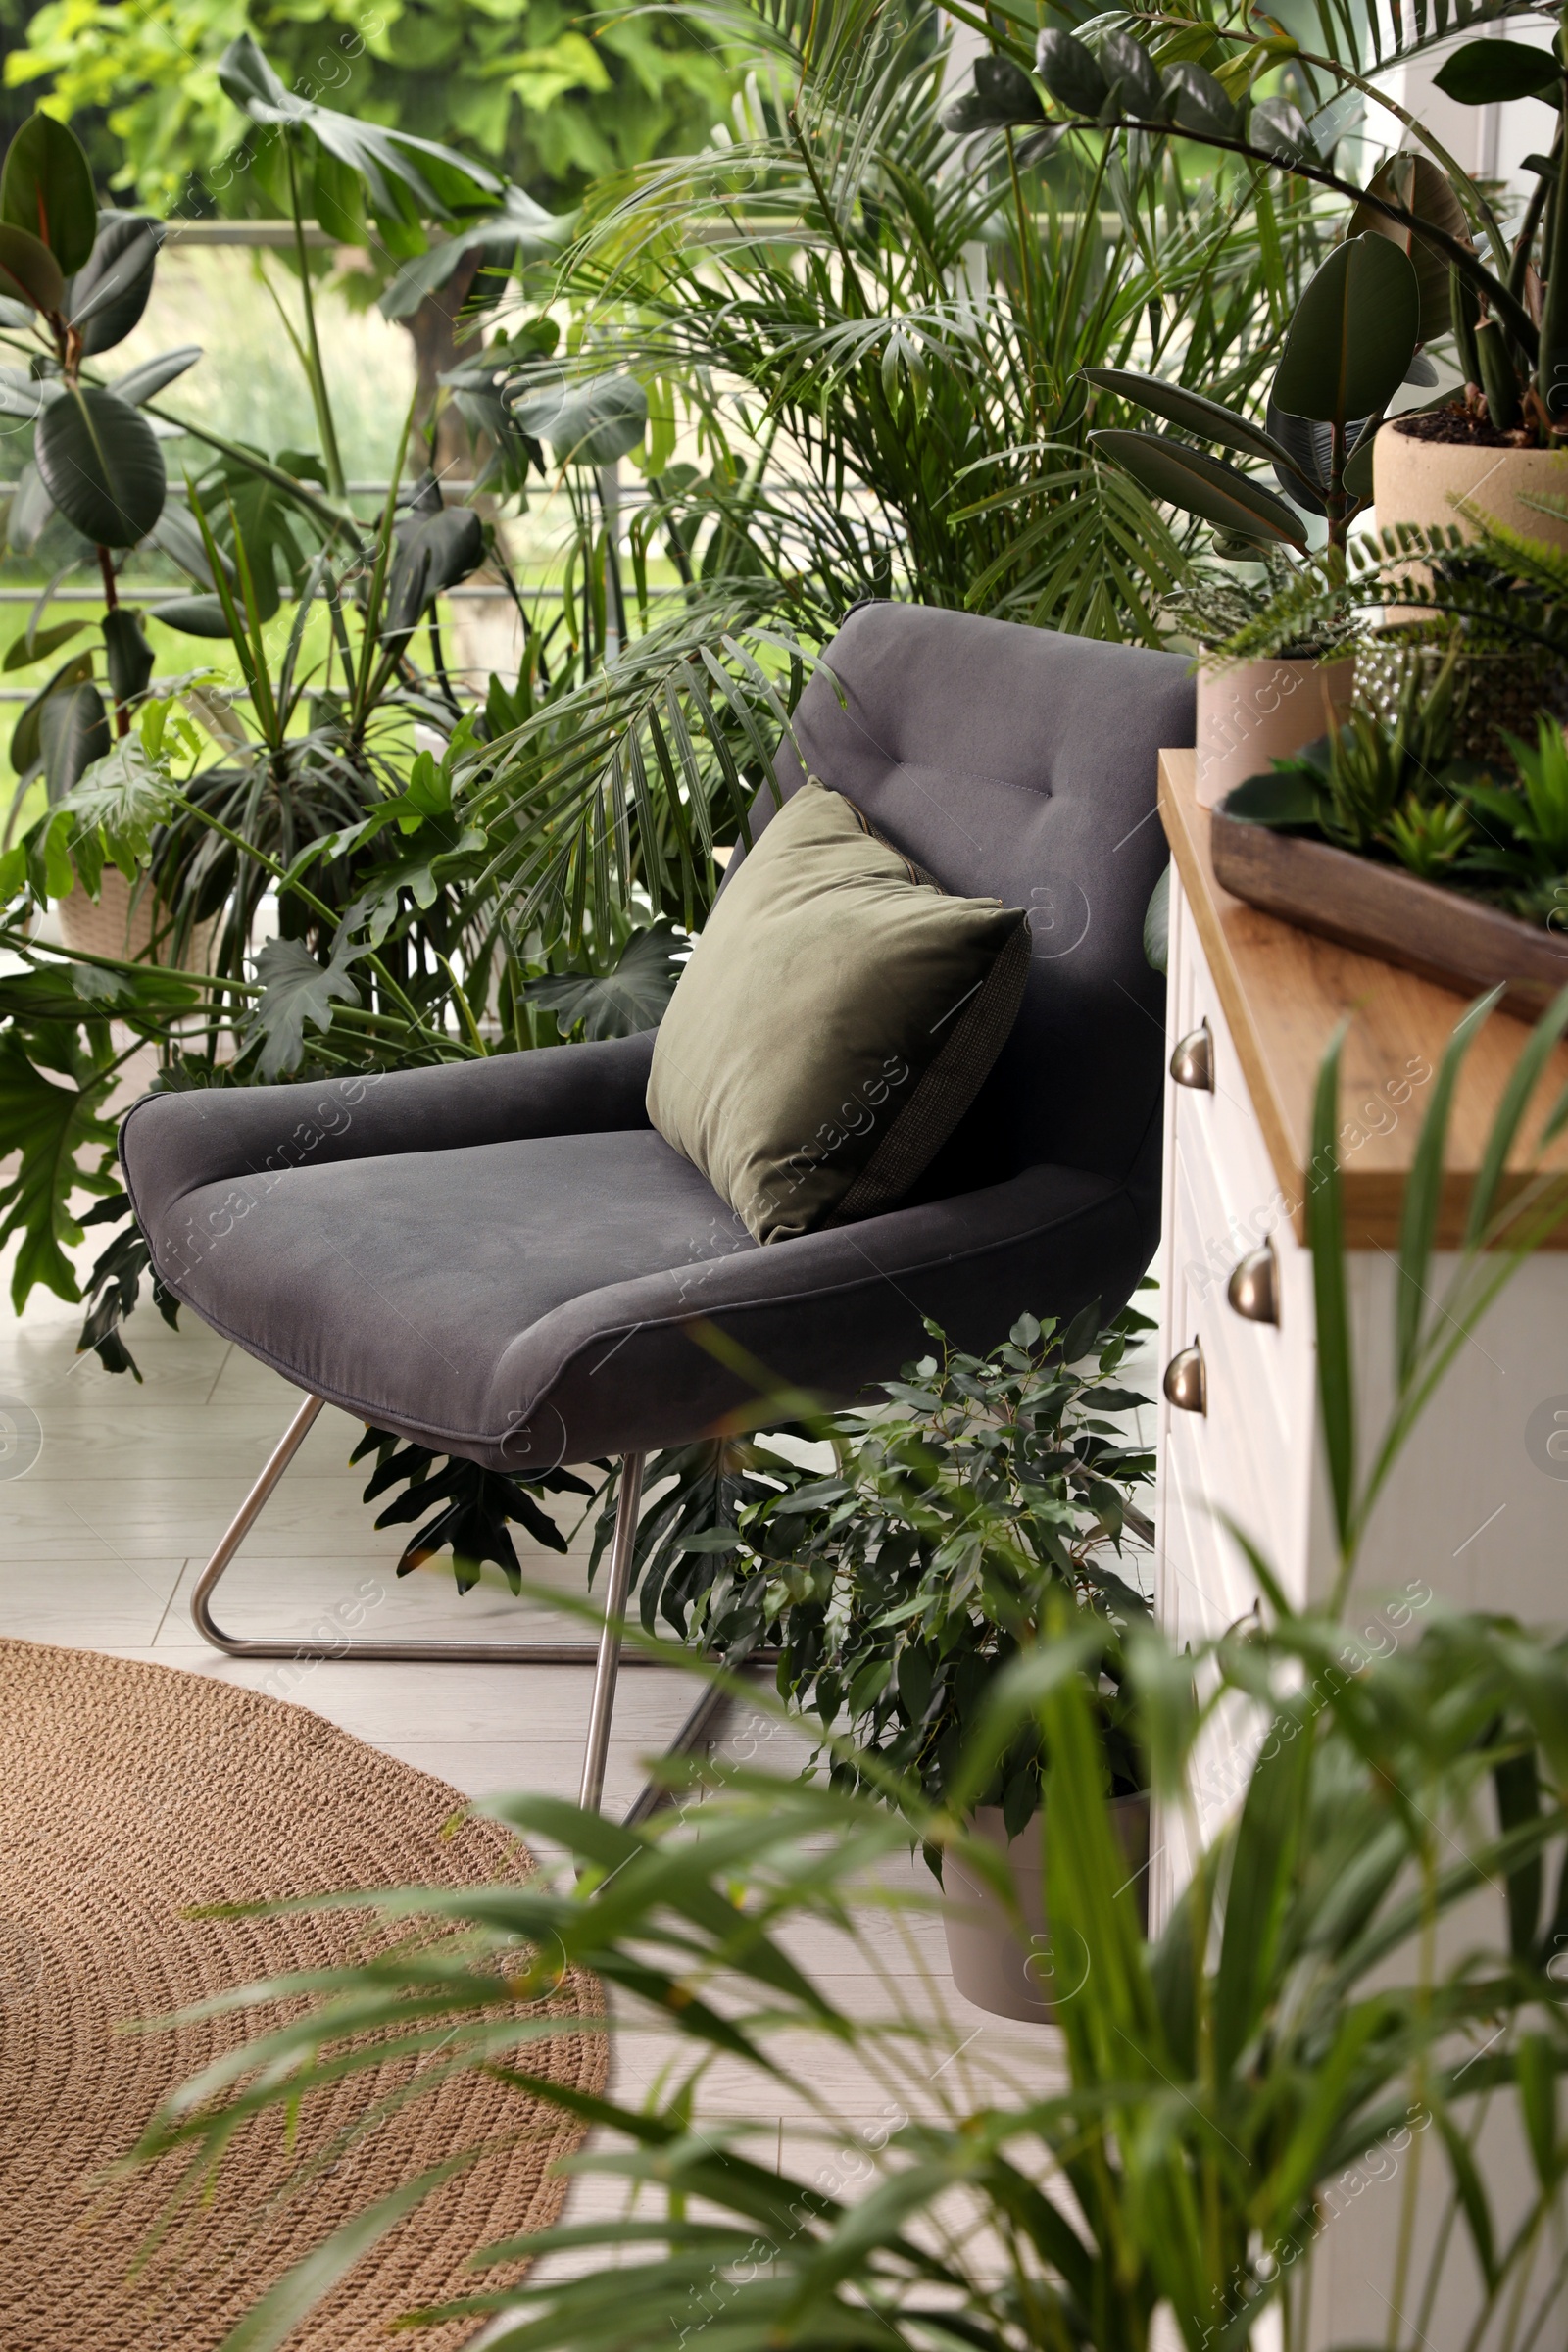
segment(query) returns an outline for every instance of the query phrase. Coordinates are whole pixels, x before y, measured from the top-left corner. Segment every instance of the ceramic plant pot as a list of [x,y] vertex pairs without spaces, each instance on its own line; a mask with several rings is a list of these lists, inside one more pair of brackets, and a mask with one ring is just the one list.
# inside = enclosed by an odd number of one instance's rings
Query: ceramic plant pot
[[[1015,1839],[1007,1839],[1001,1808],[979,1808],[973,1825],[979,1835],[1007,1857],[1028,1935],[1021,1940],[1000,1896],[950,1855],[945,1865],[943,1917],[952,1974],[956,1989],[974,2005],[995,2014],[1028,2022],[1050,2023],[1057,2007],[1079,1990],[1083,1973],[1070,1950],[1056,1951],[1050,1936],[1044,1899],[1042,1821],[1038,1815]],[[1136,1877],[1141,1914],[1147,1931],[1150,1800],[1146,1793],[1115,1799],[1111,1807],[1115,1830],[1127,1858],[1129,1879]]]
[[1324,662],[1300,659],[1274,658],[1200,668],[1197,684],[1197,796],[1200,806],[1209,808],[1249,777],[1268,771],[1272,759],[1289,757],[1341,722],[1352,700],[1354,659]]
[[1551,515],[1525,504],[1526,497],[1547,497],[1568,503],[1568,454],[1544,450],[1421,440],[1401,431],[1396,420],[1380,429],[1374,447],[1374,501],[1377,525],[1382,531],[1405,522],[1428,530],[1453,525],[1471,537],[1471,527],[1455,510],[1455,501],[1472,498],[1483,512],[1519,533],[1568,549],[1568,517]]

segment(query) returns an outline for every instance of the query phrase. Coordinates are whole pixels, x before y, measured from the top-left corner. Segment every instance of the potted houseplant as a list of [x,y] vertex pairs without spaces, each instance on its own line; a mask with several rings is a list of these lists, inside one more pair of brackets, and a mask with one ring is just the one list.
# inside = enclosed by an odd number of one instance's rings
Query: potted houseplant
[[[1292,321],[1262,424],[1200,395],[1131,369],[1092,368],[1083,372],[1095,387],[1120,396],[1199,440],[1268,464],[1283,496],[1241,467],[1169,433],[1103,427],[1090,437],[1099,450],[1131,472],[1147,491],[1214,526],[1216,551],[1227,558],[1259,558],[1273,549],[1307,557],[1310,516],[1325,523],[1330,565],[1340,564],[1351,526],[1371,500],[1373,444],[1388,406],[1407,379],[1436,318],[1409,256],[1391,239],[1371,233],[1349,237],[1331,253],[1305,289]],[[1354,662],[1328,640],[1309,638],[1247,660],[1206,662],[1198,674],[1198,800],[1209,807],[1272,757],[1287,756],[1336,722],[1350,703]]]
[[[1088,1682],[1112,1774],[1111,1795],[1130,1879],[1143,1888],[1150,1821],[1143,1760],[1127,1732],[1119,1647],[1124,1629],[1150,1612],[1125,1552],[1148,1545],[1153,1531],[1131,1498],[1153,1475],[1153,1457],[1121,1423],[1148,1400],[1114,1382],[1129,1342],[1151,1323],[1130,1308],[1102,1330],[1094,1306],[1065,1326],[1022,1316],[1006,1344],[982,1360],[957,1352],[929,1325],[937,1352],[907,1367],[887,1401],[838,1414],[812,1434],[832,1446],[825,1469],[754,1445],[721,1464],[710,1447],[653,1463],[641,1556],[644,1621],[652,1623],[656,1601],[688,1640],[734,1663],[763,1643],[776,1644],[779,1692],[817,1727],[831,1784],[882,1793],[914,1788],[933,1806],[950,1801],[965,1745],[1005,1668],[1043,1639],[1049,1610],[1067,1596],[1096,1619],[1106,1641]],[[948,1947],[957,1988],[980,2006],[1022,2019],[1047,2020],[1054,2010],[1038,1818],[1050,1760],[1031,1722],[998,1758],[976,1804],[962,1807],[980,1838],[1009,1858],[1026,1933],[985,1878],[926,1848],[944,1883]]]
[[[1380,523],[1431,527],[1461,519],[1466,501],[1514,530],[1568,546],[1568,466],[1562,456],[1568,425],[1568,211],[1550,201],[1557,166],[1544,156],[1533,156],[1536,186],[1508,248],[1487,209],[1484,219],[1508,289],[1525,294],[1534,340],[1520,333],[1520,321],[1486,291],[1455,274],[1451,316],[1457,356],[1465,378],[1463,397],[1423,415],[1397,419],[1379,436],[1374,459],[1375,494]],[[1568,100],[1559,37],[1555,52],[1491,38],[1466,44],[1446,60],[1434,78],[1446,97],[1463,106],[1542,100],[1559,116],[1553,155],[1561,153],[1563,109]]]

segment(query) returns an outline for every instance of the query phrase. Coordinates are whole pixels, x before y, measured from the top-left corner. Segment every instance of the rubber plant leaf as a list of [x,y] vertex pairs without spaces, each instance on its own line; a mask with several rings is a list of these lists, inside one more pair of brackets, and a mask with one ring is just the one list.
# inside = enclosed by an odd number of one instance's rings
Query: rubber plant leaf
[[1509,103],[1533,96],[1549,100],[1563,70],[1548,51],[1506,39],[1487,39],[1466,44],[1444,63],[1433,76],[1436,86],[1456,103],[1466,106]]
[[30,233],[47,247],[65,277],[81,268],[91,254],[98,227],[98,207],[90,170],[84,151],[66,124],[49,116],[36,112],[17,130],[8,149],[0,178],[0,220]]
[[1308,541],[1299,517],[1276,495],[1223,461],[1212,459],[1165,435],[1107,428],[1090,434],[1097,449],[1125,467],[1150,494],[1227,531],[1254,541],[1285,544],[1303,551]]
[[[1364,201],[1353,211],[1346,233],[1350,237],[1380,235],[1405,252],[1415,271],[1420,305],[1417,340],[1425,346],[1451,329],[1451,267],[1448,253],[1421,237],[1419,229],[1402,225]],[[1388,158],[1367,184],[1367,196],[1397,204],[1421,220],[1469,246],[1471,242],[1467,218],[1447,175],[1425,156],[1401,154]]]
[[1250,419],[1190,389],[1127,368],[1091,367],[1081,370],[1087,382],[1113,393],[1207,440],[1278,464],[1291,462],[1291,452],[1277,439]]
[[95,684],[85,680],[45,700],[39,711],[39,737],[47,795],[51,805],[57,805],[67,797],[90,765],[108,755],[112,743],[106,708]]
[[75,387],[46,410],[35,430],[34,456],[44,487],[60,511],[91,542],[116,549],[135,546],[153,529],[162,514],[167,485],[164,460],[153,430],[142,415],[100,387]]
[[11,737],[10,758],[18,775],[24,775],[37,766],[42,755],[39,731],[40,712],[49,698],[93,677],[93,654],[89,651],[81,651],[68,659],[24,709]]
[[147,607],[148,616],[184,635],[213,640],[227,639],[230,633],[221,599],[215,593],[173,597]]
[[1297,307],[1272,390],[1273,403],[1289,414],[1338,425],[1382,413],[1403,381],[1415,350],[1420,326],[1420,299],[1416,273],[1406,253],[1381,235],[1350,238],[1335,249],[1313,276]]
[[20,293],[34,311],[58,314],[64,301],[65,279],[54,254],[36,235],[9,221],[0,221],[0,293]]
[[162,224],[140,217],[112,214],[104,217],[91,258],[67,289],[67,314],[82,335],[82,356],[89,359],[115,347],[133,330],[143,314],[152,289],[157,259],[166,233]]
[[143,363],[113,382],[108,388],[120,399],[128,405],[138,407],[156,396],[202,358],[202,347],[193,345],[180,347]]

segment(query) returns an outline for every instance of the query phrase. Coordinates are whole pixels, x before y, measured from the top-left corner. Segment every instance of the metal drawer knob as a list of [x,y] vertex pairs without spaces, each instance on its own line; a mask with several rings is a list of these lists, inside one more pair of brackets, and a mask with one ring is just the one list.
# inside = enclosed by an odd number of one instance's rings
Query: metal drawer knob
[[1194,1344],[1173,1355],[1164,1372],[1163,1388],[1166,1398],[1178,1409],[1206,1414],[1206,1382],[1203,1358],[1200,1342],[1195,1338]]
[[1205,1017],[1202,1023],[1180,1040],[1172,1053],[1169,1067],[1171,1076],[1176,1083],[1196,1090],[1212,1092],[1214,1086],[1212,1037]]
[[1227,1286],[1227,1301],[1237,1314],[1253,1322],[1279,1326],[1279,1295],[1277,1258],[1271,1241],[1242,1258],[1233,1270]]

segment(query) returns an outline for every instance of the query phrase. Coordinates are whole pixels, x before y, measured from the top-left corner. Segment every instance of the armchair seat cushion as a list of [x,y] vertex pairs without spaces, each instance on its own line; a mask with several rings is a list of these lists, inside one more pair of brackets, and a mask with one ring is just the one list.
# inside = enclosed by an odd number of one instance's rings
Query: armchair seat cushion
[[[924,1349],[923,1315],[943,1322],[959,1346],[987,1345],[1031,1300],[1068,1314],[1094,1297],[1124,1298],[1148,1259],[1145,1224],[1123,1185],[1076,1170],[1037,1167],[1006,1183],[760,1248],[694,1167],[645,1124],[549,1133],[549,1126],[647,1057],[646,1041],[618,1041],[390,1077],[334,1125],[327,1089],[302,1085],[144,1099],[123,1125],[121,1156],[160,1277],[207,1322],[292,1380],[377,1426],[517,1474],[776,1419],[775,1388],[840,1403]],[[297,1138],[298,1165],[274,1144]],[[443,1150],[442,1126],[466,1139]]]

